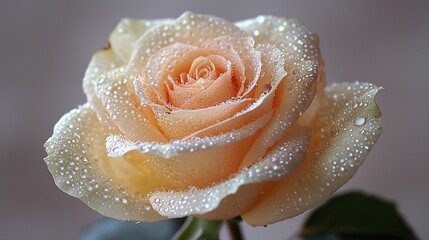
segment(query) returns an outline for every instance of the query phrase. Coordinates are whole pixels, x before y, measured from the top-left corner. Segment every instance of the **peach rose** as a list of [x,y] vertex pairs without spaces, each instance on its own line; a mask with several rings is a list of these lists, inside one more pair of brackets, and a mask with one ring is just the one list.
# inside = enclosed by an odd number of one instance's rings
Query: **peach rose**
[[122,20],[111,35],[109,46],[97,52],[93,57],[85,74],[83,86],[88,99],[87,103],[68,113],[55,126],[53,135],[45,145],[48,155],[45,159],[58,187],[67,193],[80,199],[103,215],[122,220],[155,221],[192,215],[206,219],[227,219],[240,216],[249,224],[257,226],[270,224],[295,216],[324,201],[353,176],[380,134],[381,114],[373,99],[380,88],[368,83],[343,83],[324,88],[325,80],[317,36],[296,20],[267,16],[263,16],[235,23],[211,16],[199,15],[187,12],[175,20]]

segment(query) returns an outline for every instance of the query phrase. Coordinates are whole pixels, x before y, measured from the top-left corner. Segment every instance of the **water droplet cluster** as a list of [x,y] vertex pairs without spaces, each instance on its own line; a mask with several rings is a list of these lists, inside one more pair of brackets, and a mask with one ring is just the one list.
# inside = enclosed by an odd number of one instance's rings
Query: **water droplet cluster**
[[66,114],[55,126],[53,136],[46,142],[45,147],[48,155],[45,159],[50,171],[54,178],[56,183],[62,190],[75,197],[79,198],[90,206],[104,215],[124,220],[135,220],[144,219],[160,220],[162,219],[150,206],[148,199],[141,195],[125,187],[116,185],[117,184],[106,171],[107,154],[104,146],[104,142],[108,131],[99,122],[96,115],[87,104]]
[[236,193],[241,186],[247,184],[258,183],[272,180],[281,179],[289,175],[296,167],[299,162],[305,157],[308,141],[307,136],[300,136],[295,138],[291,138],[281,144],[265,157],[252,167],[244,169],[240,173],[228,180],[204,189],[199,189],[191,188],[185,192],[156,192],[150,196],[150,200],[154,208],[162,215],[170,217],[178,217],[199,214],[203,214],[212,211],[219,206],[220,202],[229,195]]
[[[361,83],[357,82],[352,84],[346,83],[332,85],[326,89],[326,95],[313,123],[312,142],[317,143],[310,154],[286,181],[277,183],[259,199],[260,204],[255,206],[252,210],[242,216],[249,224],[260,225],[268,220],[274,222],[299,214],[327,200],[333,193],[353,176],[374,144],[381,132],[381,114],[373,99],[380,88],[368,83]],[[258,211],[263,211],[267,214],[261,217]]]
[[133,142],[116,135],[109,136],[106,140],[106,146],[107,152],[110,157],[120,157],[133,150],[137,150],[143,153],[151,153],[167,159],[182,153],[190,153],[219,147],[225,145],[231,144],[254,135],[260,128],[266,125],[269,120],[270,115],[266,115],[266,116],[239,129],[215,136],[200,138],[196,137],[185,140],[176,140],[165,144],[154,142]]

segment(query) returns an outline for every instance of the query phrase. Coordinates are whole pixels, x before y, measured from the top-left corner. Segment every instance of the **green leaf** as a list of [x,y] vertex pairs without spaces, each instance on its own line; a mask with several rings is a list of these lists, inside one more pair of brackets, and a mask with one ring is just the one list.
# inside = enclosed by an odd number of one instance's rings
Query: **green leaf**
[[189,217],[186,222],[182,227],[180,231],[174,236],[174,239],[179,240],[195,240],[199,239],[210,240],[215,240],[219,239],[219,231],[223,223],[223,221],[210,220],[206,220],[194,217]]
[[78,239],[81,240],[140,240],[144,239],[149,240],[170,240],[182,225],[185,221],[185,219],[174,219],[151,223],[142,222],[137,224],[138,223],[120,221],[108,218],[105,218],[87,227],[80,235]]
[[416,240],[416,237],[396,209],[395,205],[392,203],[374,196],[370,196],[359,192],[351,192],[349,193],[337,196],[315,210],[306,221],[304,228],[301,233],[301,238],[305,240],[353,240],[362,239],[371,240],[375,239],[380,240]]

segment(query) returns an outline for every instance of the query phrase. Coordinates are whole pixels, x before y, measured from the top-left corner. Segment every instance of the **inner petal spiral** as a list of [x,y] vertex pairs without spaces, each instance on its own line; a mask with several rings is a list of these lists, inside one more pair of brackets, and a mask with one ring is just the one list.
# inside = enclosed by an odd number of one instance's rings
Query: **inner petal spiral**
[[199,78],[206,79],[212,79],[216,78],[218,74],[216,74],[216,67],[209,57],[199,57],[193,61],[189,74],[189,75],[195,79],[201,79]]
[[154,103],[166,107],[171,111],[179,109],[187,109],[191,110],[212,107],[234,99],[238,100],[244,97],[250,97],[249,92],[256,84],[261,67],[260,53],[254,49],[254,41],[250,38],[236,38],[220,37],[215,39],[208,39],[194,45],[182,43],[174,43],[161,49],[150,58],[140,75],[136,76],[136,91],[141,97],[144,104]]
[[[232,77],[230,64],[226,59],[221,56],[215,55],[210,55],[208,56],[201,56],[194,59],[188,72],[186,73],[182,73],[178,76],[169,75],[167,84],[168,92],[168,100],[169,104],[182,108],[191,108],[189,109],[207,107],[217,102],[218,103],[228,100],[236,94],[235,88],[231,85]],[[220,91],[219,87],[226,91]]]
[[144,89],[142,89],[148,100],[165,106],[171,109],[177,108],[186,109],[195,109],[206,108],[226,101],[238,95],[238,88],[239,84],[233,74],[233,63],[227,58],[216,52],[198,47],[180,43],[176,43],[162,49],[151,58],[143,70],[139,80]]

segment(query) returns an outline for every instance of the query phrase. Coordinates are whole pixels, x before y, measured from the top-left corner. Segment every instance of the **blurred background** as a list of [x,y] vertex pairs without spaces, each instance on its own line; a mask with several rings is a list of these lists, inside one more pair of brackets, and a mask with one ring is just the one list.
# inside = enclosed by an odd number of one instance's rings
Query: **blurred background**
[[[328,82],[358,81],[368,81],[386,88],[378,96],[377,101],[383,113],[383,134],[354,178],[339,191],[358,189],[395,201],[400,211],[421,239],[429,239],[428,217],[429,189],[429,139],[429,73],[429,1],[305,1],[261,0],[257,1],[203,0],[194,1],[180,0],[165,2],[161,0],[151,1],[59,1],[51,0],[13,1],[1,0],[0,5],[0,234],[0,239],[75,239],[83,227],[102,217],[77,199],[67,196],[56,187],[42,159],[46,156],[42,145],[52,133],[53,126],[62,115],[86,100],[81,87],[83,75],[92,54],[107,43],[109,34],[122,17],[149,18],[176,18],[186,10],[219,16],[232,21],[254,17],[261,14],[298,18],[320,36],[320,47],[326,63]],[[298,231],[300,225],[305,219],[305,215],[263,228],[253,228],[243,224],[246,239],[284,239]]]

